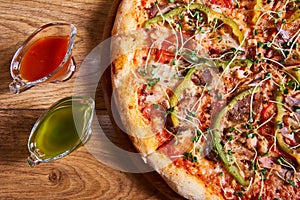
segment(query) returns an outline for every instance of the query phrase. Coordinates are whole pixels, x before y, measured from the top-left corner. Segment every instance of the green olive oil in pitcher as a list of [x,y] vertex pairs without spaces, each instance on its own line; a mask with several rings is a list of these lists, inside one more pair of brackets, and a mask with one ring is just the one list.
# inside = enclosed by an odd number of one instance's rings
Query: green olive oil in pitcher
[[28,142],[28,147],[30,154],[27,160],[28,164],[32,167],[41,162],[47,162],[61,158],[67,155],[85,143],[91,135],[91,125],[94,109],[94,102],[92,98],[88,97],[69,97],[59,101],[55,104],[37,121],[32,130]]

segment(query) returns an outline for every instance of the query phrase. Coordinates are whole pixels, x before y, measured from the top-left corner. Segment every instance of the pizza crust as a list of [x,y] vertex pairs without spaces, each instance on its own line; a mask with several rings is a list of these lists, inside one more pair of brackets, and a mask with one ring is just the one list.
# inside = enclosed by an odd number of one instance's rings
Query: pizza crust
[[139,83],[135,80],[133,76],[125,76],[120,80],[116,80],[121,82],[117,85],[115,80],[114,84],[114,88],[113,93],[115,99],[118,106],[118,112],[120,115],[123,124],[126,130],[125,131],[129,136],[135,146],[140,153],[145,156],[146,155],[153,152],[157,149],[158,145],[154,133],[153,135],[151,124],[147,124],[144,120],[144,118],[139,110],[138,105],[138,95]]
[[135,0],[123,0],[119,6],[112,32],[113,37],[111,50],[112,58],[112,77],[113,95],[115,99],[122,122],[126,130],[125,131],[129,136],[137,150],[144,156],[156,150],[158,145],[156,141],[155,136],[152,131],[151,126],[143,122],[143,117],[138,109],[138,100],[137,91],[140,86],[138,80],[135,80],[132,73],[136,68],[137,64],[136,62],[137,51],[134,50],[139,48],[137,47],[130,46],[135,44],[134,41],[142,39],[137,38],[143,35],[133,33],[138,29],[146,19],[145,18],[145,10],[140,9],[141,7],[141,1]]
[[143,23],[147,20],[148,16],[147,18],[146,12],[144,8],[151,4],[151,2],[155,2],[153,0],[149,1],[144,1],[145,6],[142,6],[142,0],[124,0],[120,3],[119,7],[115,20],[114,26],[112,30],[112,35],[115,35],[125,33],[131,30],[135,30],[143,27]]
[[162,154],[158,152],[155,152],[147,157],[147,162],[158,172],[171,188],[179,194],[188,199],[193,200],[216,200],[223,199],[223,196],[218,196],[207,186],[205,182],[190,174],[183,168],[177,167],[173,163],[167,156]]

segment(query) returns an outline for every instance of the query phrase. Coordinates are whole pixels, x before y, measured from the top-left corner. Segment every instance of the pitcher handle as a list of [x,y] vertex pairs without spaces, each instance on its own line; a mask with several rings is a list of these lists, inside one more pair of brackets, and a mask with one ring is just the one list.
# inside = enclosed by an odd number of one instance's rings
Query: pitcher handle
[[26,160],[28,164],[30,167],[34,167],[41,162],[40,160],[35,154],[31,153],[31,155],[26,159],[28,160]]

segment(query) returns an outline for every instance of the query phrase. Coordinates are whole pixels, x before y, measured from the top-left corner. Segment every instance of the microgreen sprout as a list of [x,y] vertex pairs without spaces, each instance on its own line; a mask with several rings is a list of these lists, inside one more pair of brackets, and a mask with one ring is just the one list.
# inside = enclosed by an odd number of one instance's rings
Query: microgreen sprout
[[284,158],[285,157],[280,156],[277,160],[277,163],[281,165],[282,166],[293,169],[296,174],[296,170],[295,167]]

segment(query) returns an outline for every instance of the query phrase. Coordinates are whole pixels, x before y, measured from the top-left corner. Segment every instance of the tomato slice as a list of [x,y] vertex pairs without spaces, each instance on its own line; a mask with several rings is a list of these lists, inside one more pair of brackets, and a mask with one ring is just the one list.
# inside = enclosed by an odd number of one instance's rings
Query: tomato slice
[[169,63],[175,58],[174,54],[171,53],[167,51],[162,49],[158,49],[156,52],[155,58],[157,62],[161,63],[165,63],[165,64]]
[[[269,103],[265,105],[261,113],[261,121],[264,122],[268,120],[273,114],[274,112],[275,114],[276,106],[274,103],[269,102]],[[274,130],[273,129],[272,125],[269,123],[266,124],[259,129],[260,134],[265,135],[265,134],[269,134],[269,133]]]
[[261,114],[263,115],[261,117],[263,121],[265,121],[269,119],[273,114],[276,109],[276,107],[274,103],[270,102],[265,106],[264,107]]
[[227,8],[231,8],[233,5],[232,6],[232,1],[230,0],[210,0],[210,3],[213,4],[219,5],[219,6]]

